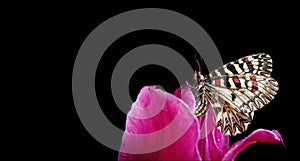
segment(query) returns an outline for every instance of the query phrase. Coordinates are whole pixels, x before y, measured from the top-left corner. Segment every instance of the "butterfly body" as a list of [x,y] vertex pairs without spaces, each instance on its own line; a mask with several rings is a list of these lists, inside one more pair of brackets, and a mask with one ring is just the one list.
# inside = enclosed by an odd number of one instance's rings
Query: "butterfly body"
[[196,72],[194,77],[195,81],[195,85],[191,86],[194,91],[196,101],[195,112],[196,116],[200,117],[205,114],[210,104],[213,109],[215,114],[216,124],[223,134],[227,134],[232,136],[245,131],[252,120],[254,115],[254,111],[260,109],[272,100],[278,91],[278,84],[276,80],[270,77],[272,69],[272,59],[268,54],[260,53],[244,57],[232,62],[226,64],[214,70],[207,75],[201,75],[200,71]]

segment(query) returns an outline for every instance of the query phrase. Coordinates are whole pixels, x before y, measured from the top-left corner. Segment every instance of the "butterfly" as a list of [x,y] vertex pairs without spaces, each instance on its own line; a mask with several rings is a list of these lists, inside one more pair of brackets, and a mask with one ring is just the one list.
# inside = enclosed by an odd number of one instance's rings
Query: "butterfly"
[[199,117],[205,114],[210,104],[213,109],[215,115],[216,125],[221,132],[226,135],[234,136],[245,131],[253,119],[254,113],[256,110],[260,109],[266,105],[272,100],[273,100],[279,88],[278,82],[271,77],[272,67],[272,60],[269,54],[263,53],[258,53],[241,58],[235,61],[230,62],[212,71],[207,75],[201,75],[200,66],[199,62],[197,60],[199,71],[194,73],[195,84],[192,86],[188,84],[193,90],[196,100],[195,111],[195,115]]

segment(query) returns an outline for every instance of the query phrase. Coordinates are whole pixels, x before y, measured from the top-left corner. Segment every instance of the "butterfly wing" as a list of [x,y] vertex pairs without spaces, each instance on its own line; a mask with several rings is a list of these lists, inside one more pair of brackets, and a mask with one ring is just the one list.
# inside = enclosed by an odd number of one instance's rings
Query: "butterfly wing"
[[273,99],[276,94],[278,90],[278,84],[276,80],[271,77],[263,75],[258,75],[247,73],[242,75],[238,74],[216,76],[207,80],[206,86],[210,94],[209,101],[212,105],[213,108],[218,108],[215,110],[216,122],[217,126],[224,134],[228,134],[233,136],[237,134],[245,131],[253,118],[254,112],[258,109],[260,109],[267,104]]
[[278,82],[270,76],[272,71],[272,59],[268,54],[260,53],[244,57],[232,62],[230,62],[215,70],[205,76],[205,88],[196,89],[196,94],[202,97],[197,97],[196,115],[201,116],[204,114],[207,108],[201,108],[203,107],[207,107],[207,103],[210,103],[214,110],[217,127],[225,134],[232,135],[232,136],[245,131],[252,120],[254,115],[254,111],[261,108],[270,102],[276,94],[278,90]]
[[[271,57],[267,54],[263,53],[257,53],[259,54],[255,54],[248,56],[244,57],[232,62],[230,62],[218,68],[207,75],[205,77],[206,83],[209,84],[211,80],[217,77],[221,77],[225,75],[250,75],[248,74],[262,75],[268,77],[271,75],[272,67],[272,61]],[[207,103],[213,103],[216,101],[211,101],[210,94],[206,91],[207,90],[202,88],[198,89],[200,87],[199,86],[194,88],[196,92],[195,93],[195,98],[197,101],[196,108],[195,112],[196,116],[200,117],[206,112],[207,108]],[[222,82],[222,79],[216,79],[216,84],[222,84],[223,86],[228,86],[229,84],[227,85],[228,81],[224,81]],[[217,107],[217,105],[216,105],[212,107]]]
[[270,56],[268,54],[264,53],[257,53],[259,54],[255,54],[244,57],[232,62],[230,62],[222,66],[211,72],[206,77],[210,78],[218,76],[227,75],[240,74],[238,75],[249,74],[262,75],[268,77],[271,75],[272,69],[272,60]]

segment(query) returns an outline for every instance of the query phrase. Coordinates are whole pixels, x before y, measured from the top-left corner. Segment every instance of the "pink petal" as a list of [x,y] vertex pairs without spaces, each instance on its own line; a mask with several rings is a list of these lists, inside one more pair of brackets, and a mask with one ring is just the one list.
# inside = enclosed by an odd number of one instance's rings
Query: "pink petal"
[[123,135],[123,138],[119,154],[119,160],[201,160],[197,146],[199,134],[197,130],[199,126],[196,118],[191,110],[192,108],[188,105],[194,105],[194,101],[190,89],[182,88],[181,95],[184,100],[180,99],[153,86],[147,86],[142,89],[136,101],[132,106],[130,111],[127,116],[126,129]]
[[188,86],[183,86],[183,87],[176,89],[176,92],[175,90],[174,95],[184,101],[188,106],[190,111],[194,113],[195,107],[195,98],[191,90]]
[[[198,145],[200,152],[201,158],[204,160],[221,160],[226,152],[228,151],[229,147],[229,136],[226,136],[221,133],[219,129],[216,128],[216,125],[214,117],[214,113],[212,107],[209,105],[207,113],[203,116],[199,118],[198,119],[200,127],[200,140],[198,144]],[[194,98],[194,97],[191,92],[182,92],[180,91],[186,90],[190,90],[190,88],[183,88],[182,90],[178,89],[175,91],[175,95],[179,97],[181,96],[182,99],[189,104],[188,102],[190,102],[190,107],[192,107],[192,111],[194,112],[194,107],[195,103],[194,99],[192,100],[187,99],[190,98]],[[182,94],[184,93],[185,95]],[[187,94],[192,94],[190,95]]]
[[211,106],[209,106],[209,108],[207,112],[204,116],[199,118],[200,130],[200,140],[198,145],[199,147],[201,158],[204,160],[221,160],[226,152],[228,151],[229,147],[229,136],[226,136],[222,134],[220,130],[216,128],[216,124],[215,122],[213,110]]
[[277,130],[271,130],[273,131],[262,129],[257,129],[244,139],[241,140],[232,145],[229,150],[225,155],[223,159],[224,160],[233,160],[237,155],[239,153],[243,150],[248,146],[252,144],[257,142],[276,143],[281,143],[284,147],[284,143],[282,138],[280,134]]

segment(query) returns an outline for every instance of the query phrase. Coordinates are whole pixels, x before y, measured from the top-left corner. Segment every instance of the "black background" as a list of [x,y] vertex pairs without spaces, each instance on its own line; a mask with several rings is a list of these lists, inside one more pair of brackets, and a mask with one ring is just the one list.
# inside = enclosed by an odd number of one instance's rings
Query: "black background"
[[[291,93],[295,83],[292,75],[294,51],[291,50],[293,33],[292,29],[295,21],[293,11],[284,6],[263,6],[257,5],[250,7],[243,6],[219,9],[200,5],[184,9],[180,7],[157,7],[174,10],[189,17],[202,26],[215,43],[225,63],[253,53],[264,52],[270,54],[273,60],[273,70],[272,75],[279,83],[279,91],[274,100],[264,108],[255,112],[254,120],[246,132],[230,139],[231,144],[243,138],[256,129],[261,128],[272,130],[276,129],[282,134],[286,149],[279,144],[258,143],[248,147],[237,156],[235,160],[284,160],[290,157],[294,145],[291,139],[292,129],[292,109],[296,103],[291,100],[295,97]],[[51,96],[47,97],[48,104],[42,117],[51,113],[51,117],[40,118],[48,123],[44,128],[32,136],[38,143],[34,145],[36,153],[52,158],[81,158],[85,160],[100,159],[105,156],[111,160],[117,160],[118,152],[110,149],[96,141],[85,129],[81,123],[74,106],[72,96],[72,72],[77,53],[81,45],[90,32],[103,22],[113,16],[129,10],[144,7],[112,7],[100,6],[92,9],[85,8],[57,7],[46,10],[47,14],[41,9],[43,20],[31,30],[36,30],[41,34],[37,38],[45,49],[41,57],[44,61],[49,58],[52,62],[47,69],[50,82],[43,85],[47,87],[47,91]],[[105,107],[104,112],[110,121],[119,128],[124,129],[126,116],[116,106],[112,100],[110,92],[110,76],[113,65],[129,50],[141,45],[155,43],[169,46],[185,57],[196,70],[196,65],[194,59],[196,52],[190,45],[177,36],[159,31],[147,30],[132,33],[124,36],[119,39],[106,51],[105,56],[108,61],[100,62],[98,68],[96,76],[96,91],[99,102]],[[132,76],[129,89],[131,97],[135,99],[141,87],[145,85],[156,84],[161,84],[168,92],[173,93],[179,84],[168,70],[158,66],[147,66],[140,69]],[[186,79],[192,80],[193,72],[190,78]],[[204,67],[203,72],[208,73]],[[43,43],[45,38],[48,39]]]

